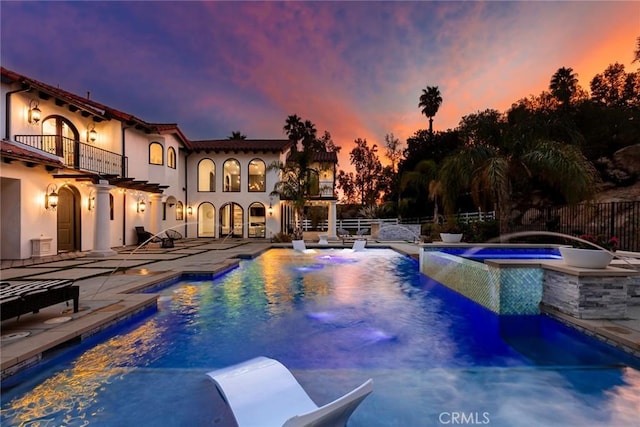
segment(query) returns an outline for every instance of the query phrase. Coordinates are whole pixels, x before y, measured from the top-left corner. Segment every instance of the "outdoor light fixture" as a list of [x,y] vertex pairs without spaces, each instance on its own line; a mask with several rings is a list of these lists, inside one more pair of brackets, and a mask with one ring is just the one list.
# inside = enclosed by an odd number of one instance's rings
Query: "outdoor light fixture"
[[270,203],[268,207],[268,212],[270,217],[273,216],[273,207],[271,203]]
[[41,117],[41,111],[38,107],[39,103],[35,100],[31,100],[29,106],[28,118],[28,122],[32,124],[36,124],[40,121]]
[[188,206],[187,209],[187,215],[190,216],[193,214],[193,210],[192,206]]
[[90,142],[95,142],[97,139],[97,132],[95,129],[95,125],[92,123],[90,123],[87,129],[87,140]]
[[56,194],[57,186],[54,184],[48,184],[45,195],[45,210],[55,210],[58,204],[59,198],[57,192]]
[[87,206],[89,211],[93,211],[95,208],[95,192],[92,190],[89,195],[88,197]]
[[146,204],[144,200],[144,199],[140,198],[137,204],[137,212],[142,213],[144,213],[146,208]]

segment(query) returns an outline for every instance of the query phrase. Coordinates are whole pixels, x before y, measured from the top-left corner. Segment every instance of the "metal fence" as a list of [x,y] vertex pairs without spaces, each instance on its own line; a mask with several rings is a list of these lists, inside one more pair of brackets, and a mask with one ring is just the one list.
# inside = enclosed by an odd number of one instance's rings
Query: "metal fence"
[[572,235],[589,234],[595,236],[601,236],[605,238],[617,237],[619,241],[619,249],[629,251],[640,252],[640,201],[633,201],[629,202],[589,203],[550,207],[543,209],[530,209],[511,227],[513,231],[549,231]]

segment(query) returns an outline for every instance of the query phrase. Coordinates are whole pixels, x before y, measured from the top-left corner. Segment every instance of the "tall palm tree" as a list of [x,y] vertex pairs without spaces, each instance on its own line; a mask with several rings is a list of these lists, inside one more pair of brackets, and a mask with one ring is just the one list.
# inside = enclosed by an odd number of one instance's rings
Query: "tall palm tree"
[[297,145],[303,138],[305,134],[305,125],[300,117],[295,114],[287,117],[285,125],[283,129],[289,138],[291,140],[295,142],[293,150],[297,150]]
[[577,74],[573,72],[572,68],[568,68],[562,67],[556,71],[552,77],[549,87],[551,93],[561,104],[565,108],[569,106],[572,99],[578,90],[578,83]]
[[232,134],[227,138],[230,140],[246,140],[247,136],[243,134],[239,131],[232,131]]
[[443,101],[439,90],[437,86],[432,87],[427,85],[426,89],[422,89],[422,93],[420,97],[418,106],[423,109],[421,111],[429,120],[429,132],[432,136],[433,132],[433,118],[437,113]]

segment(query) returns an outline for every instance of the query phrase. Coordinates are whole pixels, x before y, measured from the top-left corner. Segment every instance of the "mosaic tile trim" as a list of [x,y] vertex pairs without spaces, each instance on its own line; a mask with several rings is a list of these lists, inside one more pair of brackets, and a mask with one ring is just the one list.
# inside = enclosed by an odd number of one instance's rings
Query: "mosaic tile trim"
[[503,315],[533,315],[539,313],[539,304],[542,298],[542,269],[536,268],[508,268],[490,267],[482,263],[435,251],[422,251],[420,255],[420,268],[422,273],[478,303],[495,313]]

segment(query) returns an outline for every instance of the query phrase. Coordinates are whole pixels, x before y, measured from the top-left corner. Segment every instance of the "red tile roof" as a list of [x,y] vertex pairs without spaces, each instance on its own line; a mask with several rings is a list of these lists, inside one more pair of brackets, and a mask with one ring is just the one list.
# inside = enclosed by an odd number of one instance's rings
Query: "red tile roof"
[[0,67],[0,75],[3,82],[10,83],[19,83],[25,88],[31,88],[38,91],[43,94],[49,95],[81,110],[94,117],[96,121],[115,119],[137,127],[150,133],[175,133],[187,146],[188,140],[179,128],[177,124],[167,124],[149,123],[131,114],[120,111],[85,97],[81,97],[70,92],[49,85],[14,72],[3,67]]
[[45,166],[50,166],[63,168],[64,166],[61,160],[57,157],[37,150],[33,150],[21,144],[15,144],[2,138],[0,142],[0,156],[4,158],[14,159],[41,164]]
[[222,152],[226,153],[233,152],[269,152],[276,153],[283,152],[291,146],[292,142],[289,140],[259,140],[255,139],[233,140],[225,139],[227,140],[208,140],[190,141],[190,149],[196,152],[214,152],[212,153]]

